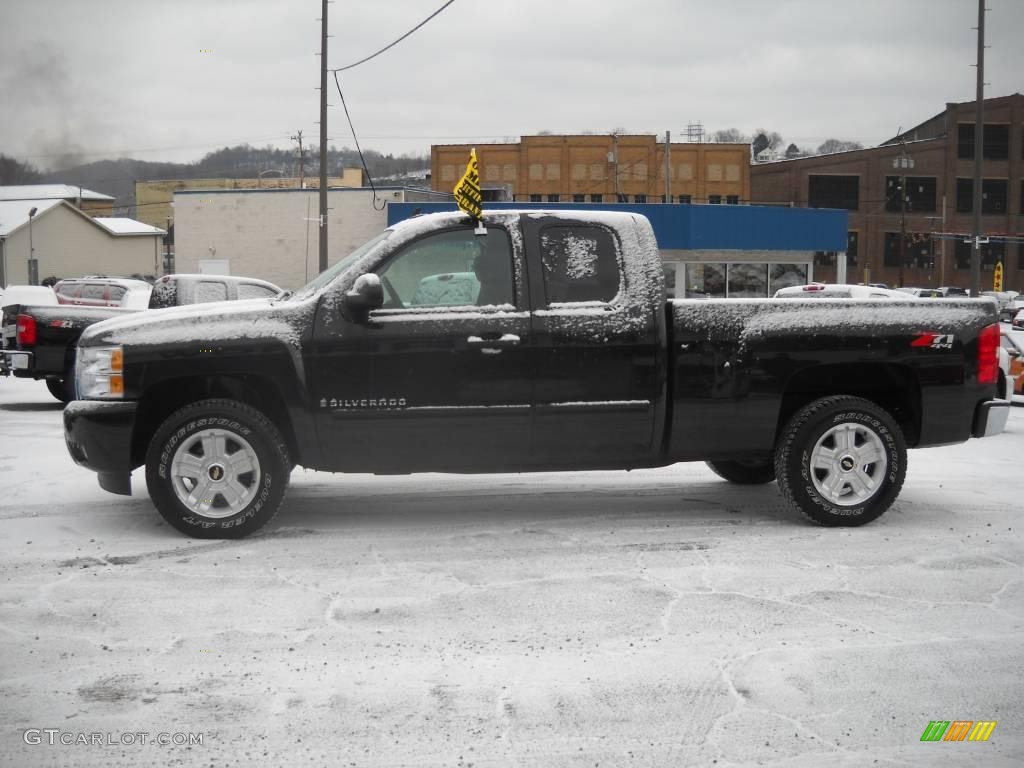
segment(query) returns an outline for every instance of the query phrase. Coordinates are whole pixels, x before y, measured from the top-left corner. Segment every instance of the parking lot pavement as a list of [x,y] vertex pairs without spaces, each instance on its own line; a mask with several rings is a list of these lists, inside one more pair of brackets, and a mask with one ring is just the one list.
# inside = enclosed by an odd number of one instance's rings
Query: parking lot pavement
[[[785,508],[775,486],[731,487],[697,464],[648,471],[526,475],[371,477],[296,471],[281,515],[261,534],[239,542],[191,541],[164,524],[150,504],[137,471],[132,498],[109,495],[70,461],[63,446],[59,407],[37,382],[0,380],[0,765],[541,766],[1019,766],[1024,760],[1024,546],[1021,491],[1024,408],[1015,408],[1006,434],[965,445],[911,452],[908,480],[896,506],[872,525],[856,529],[816,529]],[[987,742],[920,741],[930,721],[996,721]]]

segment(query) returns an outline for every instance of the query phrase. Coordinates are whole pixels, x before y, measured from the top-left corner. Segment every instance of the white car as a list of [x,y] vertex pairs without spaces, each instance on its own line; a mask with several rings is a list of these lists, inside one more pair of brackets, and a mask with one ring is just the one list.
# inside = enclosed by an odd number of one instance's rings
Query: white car
[[55,292],[48,286],[24,286],[16,285],[0,289],[0,310],[5,306],[18,304],[29,305],[57,305],[58,301]]
[[827,284],[813,283],[813,284],[783,288],[775,292],[773,298],[855,298],[892,299],[904,301],[911,301],[915,300],[911,294],[901,291],[870,286],[843,284]]
[[1006,385],[1005,389],[1001,389],[999,394],[1006,399],[1019,404],[1024,404],[1024,333],[1008,329],[1002,325],[1001,330],[1001,345],[999,357],[1000,368]]

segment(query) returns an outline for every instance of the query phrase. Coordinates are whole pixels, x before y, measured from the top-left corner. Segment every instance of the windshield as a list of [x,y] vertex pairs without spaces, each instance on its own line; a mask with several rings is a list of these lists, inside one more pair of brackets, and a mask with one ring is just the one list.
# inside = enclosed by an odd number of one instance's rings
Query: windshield
[[311,281],[288,298],[288,300],[298,300],[307,298],[331,282],[338,276],[342,274],[357,261],[380,243],[387,239],[394,231],[389,229],[379,234],[356,249],[332,266],[320,274]]

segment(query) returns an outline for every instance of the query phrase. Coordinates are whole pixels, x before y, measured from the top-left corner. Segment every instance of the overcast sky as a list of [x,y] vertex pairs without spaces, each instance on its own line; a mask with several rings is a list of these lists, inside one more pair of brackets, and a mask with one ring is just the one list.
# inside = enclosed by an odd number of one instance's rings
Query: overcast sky
[[[974,100],[976,0],[699,0],[457,0],[404,42],[370,62],[343,74],[341,82],[362,146],[396,154],[429,152],[430,144],[497,141],[547,130],[560,133],[625,131],[681,135],[689,122],[701,121],[709,131],[735,126],[748,133],[759,127],[779,131],[787,142],[813,148],[829,136],[874,145],[942,110],[946,102]],[[1,0],[0,151],[48,168],[63,161],[127,156],[150,160],[191,161],[220,146],[243,143],[285,145],[297,129],[317,140],[320,0]],[[383,48],[441,6],[444,0],[336,0],[329,10],[329,67],[341,67]],[[988,0],[986,96],[1024,92],[1024,0]],[[329,135],[337,147],[354,145],[332,81],[330,86]]]

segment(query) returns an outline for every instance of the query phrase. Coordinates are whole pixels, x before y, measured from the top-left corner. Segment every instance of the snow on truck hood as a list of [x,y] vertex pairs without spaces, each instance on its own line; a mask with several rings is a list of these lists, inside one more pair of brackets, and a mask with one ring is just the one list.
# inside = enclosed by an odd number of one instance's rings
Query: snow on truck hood
[[308,303],[292,304],[265,298],[216,302],[161,309],[148,310],[102,321],[86,329],[79,342],[81,347],[109,344],[159,344],[181,342],[201,342],[237,339],[274,338],[298,348],[302,329],[309,321],[308,315],[313,312]]

